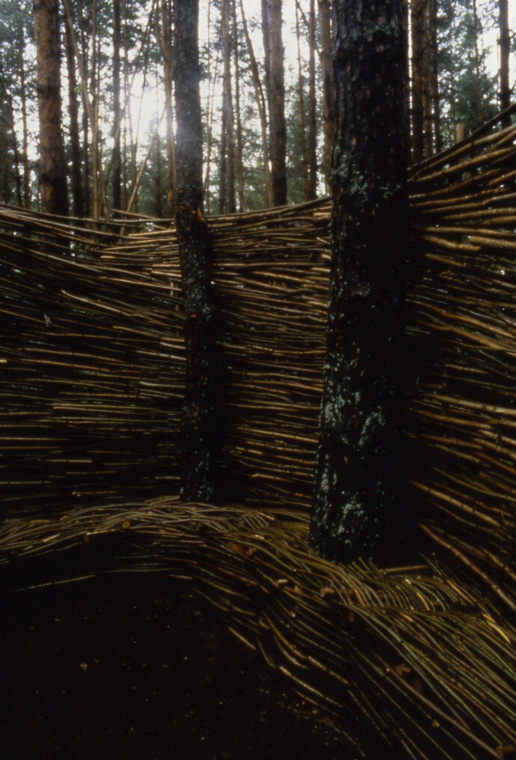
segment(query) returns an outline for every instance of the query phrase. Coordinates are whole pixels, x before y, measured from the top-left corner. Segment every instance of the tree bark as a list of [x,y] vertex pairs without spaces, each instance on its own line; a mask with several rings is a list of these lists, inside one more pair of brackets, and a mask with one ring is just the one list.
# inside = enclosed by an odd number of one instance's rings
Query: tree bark
[[[499,0],[499,24],[500,66],[500,106],[502,111],[510,107],[509,59],[510,51],[510,40],[508,20],[508,0]],[[510,115],[504,119],[503,124],[504,128],[511,125]]]
[[33,0],[35,37],[37,53],[37,68],[39,123],[40,127],[40,179],[41,209],[45,213],[68,215],[68,205],[63,140],[61,127],[62,121],[60,82],[60,37],[58,7],[58,0]]
[[79,107],[77,93],[77,80],[75,68],[75,60],[73,42],[70,27],[66,23],[65,28],[66,52],[68,79],[68,103],[70,123],[71,174],[71,191],[73,215],[78,218],[84,217],[85,213],[83,198],[83,184],[81,166],[81,149],[79,129]]
[[286,205],[287,201],[286,154],[285,92],[284,81],[284,52],[282,40],[282,0],[267,0],[268,4],[270,51],[270,109],[269,118],[270,140],[272,197],[274,207]]
[[387,540],[387,532],[393,527],[400,482],[400,433],[407,222],[406,180],[408,133],[405,115],[405,84],[406,50],[401,0],[348,0],[333,7],[334,78],[336,90],[336,132],[333,158],[332,187],[334,203],[332,218],[332,250],[327,331],[327,346],[310,538],[311,546],[331,560],[352,561],[360,556],[383,562],[396,544]]
[[232,21],[234,49],[235,93],[236,136],[235,145],[235,170],[238,192],[239,212],[244,212],[246,208],[243,163],[243,144],[241,114],[240,101],[240,60],[239,51],[236,0],[232,0],[231,8],[232,10]]
[[316,100],[315,65],[315,0],[310,0],[309,21],[309,88],[308,111],[308,146],[309,168],[309,177],[308,200],[314,200],[317,196],[317,133]]
[[299,9],[297,1],[295,5],[296,27],[297,50],[298,72],[299,106],[300,114],[301,149],[303,178],[304,200],[309,201],[309,183],[308,160],[308,154],[306,134],[306,119],[304,89],[304,79],[302,71],[302,64],[300,40]]
[[477,127],[480,127],[484,121],[481,81],[481,68],[479,46],[480,25],[478,16],[476,0],[473,0],[472,7],[473,12],[474,32],[475,67],[475,88],[477,115]]
[[429,52],[430,62],[429,66],[430,76],[430,98],[432,106],[432,123],[433,145],[433,152],[440,152],[442,148],[440,120],[439,78],[438,65],[438,54],[437,23],[438,17],[437,0],[429,0]]
[[222,143],[225,149],[221,156],[221,160],[225,166],[225,196],[221,195],[221,214],[226,210],[230,213],[234,213],[236,209],[235,184],[235,149],[233,96],[232,89],[231,60],[232,46],[230,32],[230,0],[222,0],[221,10],[223,58],[224,67],[223,72],[223,100],[222,104],[224,132]]
[[198,17],[198,0],[175,0],[174,10],[175,88],[177,122],[176,145],[176,223],[179,245],[185,318],[186,375],[185,386],[184,455],[181,495],[184,499],[211,502],[215,495],[215,455],[216,433],[215,424],[216,386],[215,369],[217,365],[214,320],[211,285],[211,243],[207,224],[202,207],[202,131],[199,86],[200,74],[197,33]]
[[122,201],[121,186],[121,114],[120,91],[120,75],[121,65],[120,61],[121,25],[120,0],[113,0],[113,138],[112,169],[112,209],[121,210]]
[[250,65],[255,95],[256,103],[260,121],[263,158],[264,194],[265,205],[268,209],[273,205],[272,196],[272,183],[269,162],[269,154],[267,142],[267,121],[265,97],[263,93],[263,89],[260,81],[258,67],[252,43],[247,24],[243,0],[240,0],[240,7],[245,37],[250,61]]
[[423,103],[424,83],[424,67],[423,63],[425,54],[424,45],[424,8],[426,0],[412,0],[410,7],[411,23],[412,58],[412,82],[411,93],[412,97],[411,120],[412,146],[412,160],[417,163],[424,158],[424,107]]
[[29,209],[31,204],[30,179],[30,168],[28,152],[28,130],[27,97],[24,54],[25,48],[24,40],[20,40],[20,79],[21,95],[22,117],[22,131],[23,135],[22,140],[23,164],[24,169],[23,184],[23,204],[25,209]]
[[173,82],[173,68],[171,34],[171,13],[169,0],[162,0],[161,7],[161,26],[160,45],[163,58],[164,74],[165,102],[166,137],[167,170],[166,215],[171,218],[174,213],[175,191],[175,174],[176,170],[175,163],[175,152],[173,126],[172,88]]
[[321,35],[321,61],[323,84],[323,109],[324,131],[325,177],[327,189],[329,189],[331,182],[331,156],[334,138],[335,115],[333,78],[331,54],[331,23],[330,0],[319,0],[319,15]]

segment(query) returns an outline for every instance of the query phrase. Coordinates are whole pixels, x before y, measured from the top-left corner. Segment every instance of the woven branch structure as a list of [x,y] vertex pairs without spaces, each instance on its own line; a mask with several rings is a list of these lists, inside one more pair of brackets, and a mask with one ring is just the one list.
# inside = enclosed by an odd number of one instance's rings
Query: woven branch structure
[[174,228],[161,221],[131,215],[102,228],[88,220],[57,220],[16,209],[0,208],[0,307],[3,328],[0,355],[0,399],[3,422],[0,443],[1,510],[0,557],[6,581],[21,578],[40,562],[66,557],[69,577],[81,577],[84,557],[112,556],[114,569],[155,570],[188,580],[223,613],[233,632],[291,678],[301,693],[333,711],[366,758],[374,756],[367,742],[381,738],[385,758],[511,758],[516,751],[516,535],[516,127],[500,131],[495,121],[467,140],[411,170],[412,245],[407,336],[407,434],[414,457],[406,464],[426,556],[417,567],[380,570],[367,564],[335,565],[318,558],[306,544],[325,343],[324,333],[329,260],[329,201],[210,219],[215,247],[214,289],[223,324],[224,384],[220,398],[221,464],[228,490],[227,505],[216,507],[178,502],[184,355],[178,254]]

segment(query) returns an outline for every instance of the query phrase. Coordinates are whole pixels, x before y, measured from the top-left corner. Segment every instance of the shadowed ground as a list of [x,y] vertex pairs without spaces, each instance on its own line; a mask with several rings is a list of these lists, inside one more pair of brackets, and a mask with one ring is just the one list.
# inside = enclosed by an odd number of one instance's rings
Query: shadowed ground
[[4,604],[0,652],[2,689],[0,742],[4,760],[72,760],[115,758],[150,760],[194,759],[233,760],[240,758],[286,758],[332,760],[343,755],[342,740],[328,715],[295,697],[288,685],[230,633],[205,605],[182,586],[162,588],[153,574],[151,582],[135,574],[17,594]]

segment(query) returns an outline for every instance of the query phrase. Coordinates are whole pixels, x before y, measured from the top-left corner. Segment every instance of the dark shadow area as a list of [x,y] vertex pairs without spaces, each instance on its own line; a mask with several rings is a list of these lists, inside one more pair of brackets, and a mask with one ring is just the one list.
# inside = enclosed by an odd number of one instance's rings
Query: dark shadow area
[[3,760],[81,760],[121,758],[128,760],[224,760],[278,758],[314,760],[353,759],[330,717],[294,696],[288,684],[264,664],[262,659],[238,641],[200,600],[191,593],[188,586],[153,574],[127,573],[101,577],[89,581],[15,593],[1,598],[2,614],[0,672],[2,684],[0,741]]

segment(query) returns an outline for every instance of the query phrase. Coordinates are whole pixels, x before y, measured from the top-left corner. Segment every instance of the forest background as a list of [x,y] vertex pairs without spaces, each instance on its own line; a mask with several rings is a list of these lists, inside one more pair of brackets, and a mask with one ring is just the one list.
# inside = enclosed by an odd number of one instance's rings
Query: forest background
[[[330,155],[333,133],[329,0],[201,0],[200,25],[205,203],[207,213],[222,213],[314,199],[328,192]],[[80,218],[106,216],[114,209],[160,217],[173,216],[174,180],[174,128],[172,11],[171,0],[64,0],[55,4],[61,51],[62,132],[70,213]],[[407,102],[411,123],[412,157],[413,163],[444,148],[471,131],[509,104],[514,87],[509,54],[516,47],[509,4],[502,0],[406,0],[406,22],[409,32]],[[0,202],[40,210],[38,151],[39,134],[33,5],[31,0],[2,0],[0,7]],[[272,185],[278,151],[286,167],[286,194],[275,198]]]

